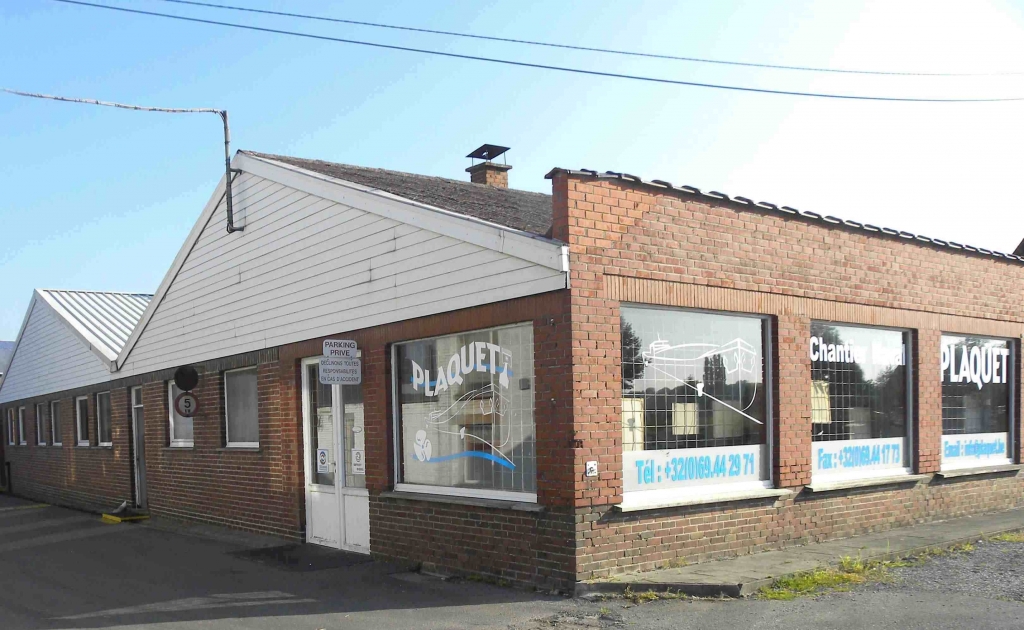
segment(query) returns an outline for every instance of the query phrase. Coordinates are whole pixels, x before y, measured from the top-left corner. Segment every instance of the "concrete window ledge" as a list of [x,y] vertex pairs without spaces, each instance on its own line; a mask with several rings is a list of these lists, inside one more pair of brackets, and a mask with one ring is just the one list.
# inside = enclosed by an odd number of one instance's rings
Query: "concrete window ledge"
[[680,507],[746,500],[784,497],[794,494],[792,490],[784,489],[769,489],[755,489],[737,492],[702,495],[674,499],[668,498],[652,501],[636,502],[632,503],[627,502],[614,506],[614,510],[624,513]]
[[545,510],[544,506],[533,503],[527,503],[503,500],[424,493],[419,493],[395,491],[380,492],[380,497],[385,498],[462,505],[529,512],[541,512]]
[[804,488],[810,492],[817,493],[876,486],[905,484],[914,483],[928,479],[932,476],[928,474],[905,474],[891,476],[860,479],[854,479],[838,481],[812,483]]
[[970,476],[993,474],[1012,472],[1017,472],[1024,469],[1024,465],[1018,464],[1006,464],[1004,465],[958,469],[937,472],[936,476],[946,479]]

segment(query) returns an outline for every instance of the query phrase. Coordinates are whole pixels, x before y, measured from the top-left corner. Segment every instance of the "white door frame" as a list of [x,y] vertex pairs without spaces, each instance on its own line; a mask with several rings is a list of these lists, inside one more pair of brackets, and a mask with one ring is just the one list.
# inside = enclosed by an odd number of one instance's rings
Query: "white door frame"
[[[138,391],[142,401],[142,386],[136,386],[129,389],[129,399],[134,451],[133,468],[135,484],[135,499],[136,507],[144,509],[148,507],[148,495],[146,482],[145,457],[145,410],[144,403],[135,404],[135,392]],[[136,411],[141,409],[142,415],[141,419],[137,415]]]
[[311,458],[313,454],[310,418],[313,411],[309,406],[310,383],[308,373],[308,366],[318,364],[320,357],[311,357],[301,360],[301,383],[303,436],[303,473],[306,514],[306,543],[315,542],[310,539],[311,532],[310,523],[313,508],[311,493],[334,494],[337,507],[333,513],[338,520],[339,542],[336,548],[361,553],[370,553],[369,546],[352,545],[347,543],[345,510],[347,501],[345,497],[364,497],[368,507],[368,489],[346,487],[344,482],[347,462],[344,440],[343,392],[340,385],[332,385],[332,407],[334,435],[331,447],[335,455],[334,486],[311,483],[312,463]]

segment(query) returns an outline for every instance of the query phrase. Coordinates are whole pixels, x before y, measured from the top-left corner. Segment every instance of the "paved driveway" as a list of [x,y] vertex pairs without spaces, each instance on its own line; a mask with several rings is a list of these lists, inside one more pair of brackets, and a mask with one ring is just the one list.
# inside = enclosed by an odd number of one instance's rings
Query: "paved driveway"
[[554,598],[472,582],[443,582],[346,554],[326,553],[313,546],[282,547],[279,540],[200,526],[104,525],[96,516],[50,506],[40,506],[0,494],[0,630],[39,628],[139,628],[224,630],[242,628],[275,630],[468,628],[531,630],[594,628],[749,630],[784,628],[788,630],[895,628],[901,630],[1024,629],[1024,543],[981,544],[975,553],[936,559],[923,566],[901,570],[891,583],[864,586],[845,592],[787,602],[743,601],[662,601],[636,606],[622,600],[600,602]]
[[211,528],[162,528],[154,524],[101,524],[99,517],[57,507],[41,506],[0,494],[0,629],[57,628],[200,628],[209,629],[258,628],[451,628],[455,627],[504,628],[553,615],[567,600],[475,583],[449,583],[402,572],[401,567],[361,561],[358,556],[274,548],[281,541]]

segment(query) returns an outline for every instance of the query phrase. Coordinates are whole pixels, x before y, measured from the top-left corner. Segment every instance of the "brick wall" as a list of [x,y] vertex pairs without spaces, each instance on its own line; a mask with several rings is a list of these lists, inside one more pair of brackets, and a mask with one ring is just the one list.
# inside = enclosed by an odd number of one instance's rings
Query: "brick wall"
[[[93,511],[114,509],[123,501],[132,498],[132,477],[127,390],[103,385],[25,400],[3,406],[4,419],[8,408],[13,408],[16,424],[18,407],[25,406],[26,445],[5,446],[5,459],[10,463],[13,491],[19,495],[39,500],[73,506]],[[112,442],[110,447],[97,445],[96,392],[110,391]],[[77,446],[75,399],[84,395],[88,401],[90,446]],[[60,447],[52,444],[49,405],[53,401],[59,401]],[[39,446],[36,428],[36,403],[43,403],[46,408],[43,426],[45,446]]]
[[[575,580],[575,559],[573,549],[573,438],[570,401],[569,323],[566,311],[567,292],[561,291],[441,314],[332,336],[356,340],[362,352],[364,411],[366,442],[366,484],[370,494],[370,519],[371,551],[375,556],[417,562],[438,570],[481,574],[514,583],[570,589]],[[534,335],[535,405],[538,504],[544,511],[526,511],[453,502],[424,501],[401,498],[389,492],[394,487],[393,408],[390,352],[393,343],[531,321]],[[297,375],[302,358],[321,355],[323,339],[316,339],[280,348],[281,368]],[[292,421],[301,426],[300,386],[294,387]]]
[[[807,342],[811,320],[907,328],[913,336],[915,472],[937,472],[941,447],[940,336],[943,331],[1020,338],[1024,332],[1024,264],[914,243],[898,237],[872,236],[860,230],[821,224],[633,182],[553,171],[554,237],[569,242],[574,383],[572,400],[575,432],[588,438],[576,452],[575,471],[581,471],[587,460],[598,460],[601,473],[598,479],[576,478],[577,579],[666,565],[677,558],[692,561],[871,531],[928,520],[1022,505],[1024,482],[1014,476],[968,478],[957,483],[944,483],[935,478],[918,486],[891,486],[812,495],[804,490],[811,477],[810,363]],[[795,498],[725,503],[648,512],[621,513],[613,508],[622,498],[620,342],[619,307],[623,302],[768,315],[772,323],[774,414],[772,477],[777,487],[795,490]],[[1017,404],[1014,425],[1020,427],[1020,409]]]
[[[291,393],[296,381],[281,371],[274,351],[221,359],[198,366],[200,381],[194,392],[201,403],[194,422],[194,447],[170,448],[168,384],[174,371],[149,374],[94,387],[13,403],[10,407],[26,406],[27,446],[8,447],[6,457],[11,462],[14,491],[20,496],[97,511],[114,509],[124,500],[134,501],[134,481],[130,395],[132,386],[142,385],[148,506],[152,513],[207,522],[298,539],[302,536],[301,519],[303,488],[298,454],[301,450],[301,425],[292,422]],[[257,365],[260,446],[256,449],[226,448],[223,399],[223,370]],[[34,403],[60,399],[62,446],[36,446]],[[95,392],[111,391],[112,447],[96,447]],[[88,396],[91,447],[76,446],[75,397]]]

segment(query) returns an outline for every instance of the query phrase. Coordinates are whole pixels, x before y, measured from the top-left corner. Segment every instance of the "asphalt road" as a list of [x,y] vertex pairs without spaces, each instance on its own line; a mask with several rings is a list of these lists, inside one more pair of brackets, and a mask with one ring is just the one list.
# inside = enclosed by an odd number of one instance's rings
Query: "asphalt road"
[[50,506],[42,506],[0,495],[0,630],[75,628],[140,628],[168,630],[290,629],[465,628],[526,630],[592,628],[656,628],[725,630],[898,628],[904,630],[1024,628],[1024,544],[986,543],[973,553],[935,559],[922,566],[898,570],[889,583],[860,586],[851,591],[786,602],[744,601],[659,601],[636,606],[622,600],[598,602],[551,597],[472,582],[445,582],[407,572],[404,567],[367,562],[356,556],[323,552],[312,546],[283,547],[281,541],[212,528],[165,525],[104,525],[96,516]]

